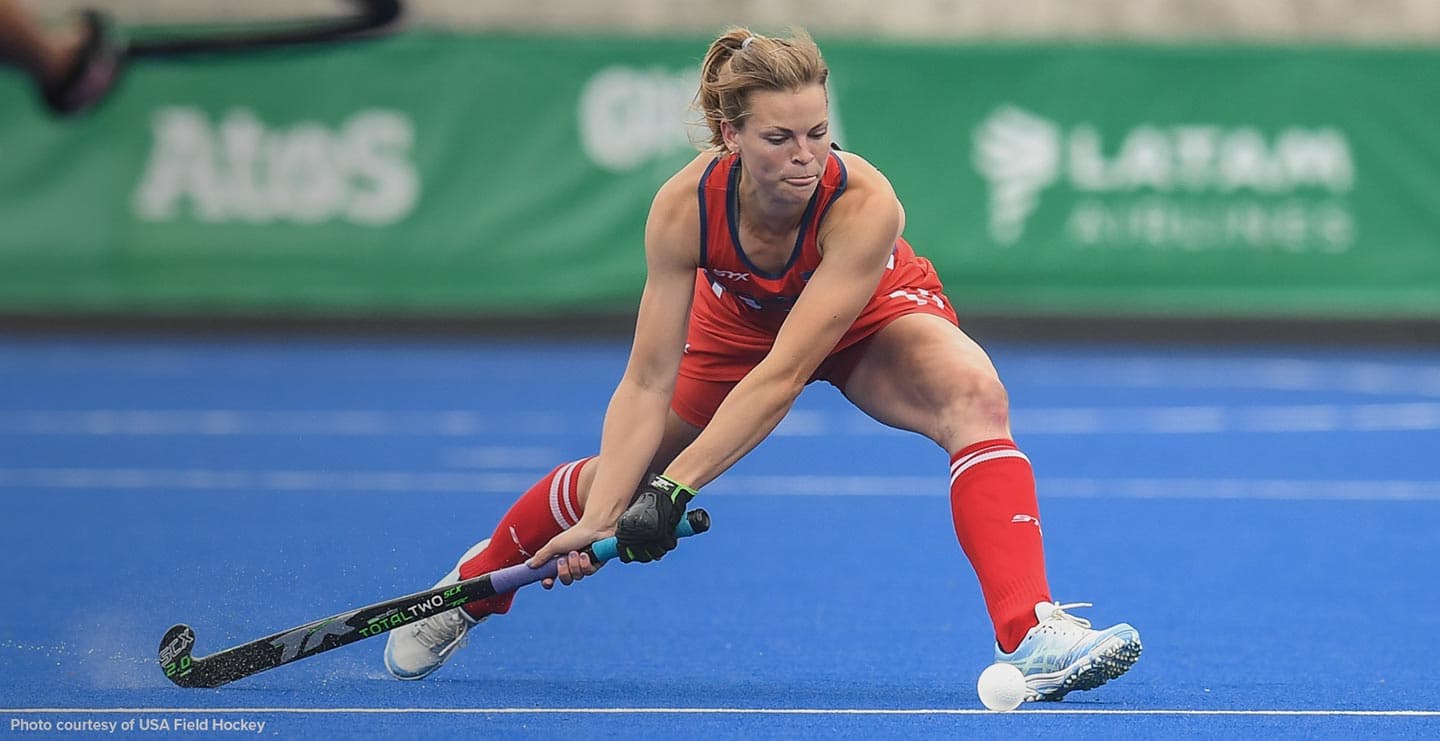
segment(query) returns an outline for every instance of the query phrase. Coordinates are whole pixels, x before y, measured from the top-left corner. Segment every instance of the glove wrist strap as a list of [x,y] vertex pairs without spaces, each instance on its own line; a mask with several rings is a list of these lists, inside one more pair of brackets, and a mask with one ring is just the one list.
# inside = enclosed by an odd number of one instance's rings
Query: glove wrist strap
[[662,474],[657,474],[651,479],[650,487],[668,495],[672,501],[677,502],[683,500],[687,502],[698,494],[697,490],[678,482]]

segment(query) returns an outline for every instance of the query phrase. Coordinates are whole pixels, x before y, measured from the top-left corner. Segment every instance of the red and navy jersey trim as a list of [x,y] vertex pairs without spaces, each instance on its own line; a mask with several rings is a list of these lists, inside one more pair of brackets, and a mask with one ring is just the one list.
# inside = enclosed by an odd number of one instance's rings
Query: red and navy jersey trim
[[[845,192],[848,182],[848,171],[841,159],[832,152],[829,156],[839,169],[839,180],[830,195],[818,219],[814,218],[823,188],[818,185],[809,202],[803,215],[792,252],[785,265],[777,272],[764,271],[754,264],[744,250],[739,233],[738,196],[738,181],[741,174],[738,160],[731,164],[725,191],[727,228],[737,256],[745,266],[759,276],[769,279],[781,279],[802,255],[807,236],[812,228],[817,228],[837,199]],[[697,187],[700,232],[699,267],[708,268],[710,226],[706,195],[706,189],[715,168],[728,156],[720,154],[706,168]]]
[[767,279],[781,279],[803,252],[806,237],[822,191],[818,182],[801,220],[796,239],[790,256],[785,265],[777,272],[767,272],[756,266],[749,258],[742,244],[739,233],[738,192],[738,183],[741,170],[738,160],[731,168],[726,188],[726,213],[729,232],[736,254],[744,265],[756,274]]
[[848,171],[842,159],[832,153],[830,156],[839,167],[839,180],[829,201],[821,212],[820,216],[816,223],[823,221],[829,210],[846,190],[848,182]]
[[706,188],[713,170],[722,161],[722,156],[716,156],[706,168],[699,182],[697,190],[700,232],[699,259],[698,266],[703,269],[707,267],[708,243],[708,212],[706,194]]

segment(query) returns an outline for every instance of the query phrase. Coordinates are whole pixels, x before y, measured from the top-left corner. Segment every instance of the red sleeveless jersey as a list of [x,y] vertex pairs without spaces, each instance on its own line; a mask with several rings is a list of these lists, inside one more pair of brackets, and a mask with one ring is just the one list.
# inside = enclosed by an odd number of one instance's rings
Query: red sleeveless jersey
[[[707,167],[698,187],[701,232],[699,272],[694,302],[696,314],[738,319],[755,328],[776,333],[822,259],[818,243],[819,227],[831,205],[844,194],[847,183],[846,167],[835,152],[829,153],[823,174],[804,212],[793,249],[785,266],[777,273],[765,272],[751,262],[740,242],[738,207],[739,156],[735,154],[720,155]],[[913,280],[916,270],[931,272],[928,260],[916,256],[912,248],[903,238],[896,239],[886,271],[871,301],[871,306]]]
[[[737,382],[768,354],[782,324],[821,261],[817,235],[828,209],[846,189],[846,169],[839,156],[830,152],[823,175],[805,211],[791,255],[778,273],[767,273],[754,266],[740,244],[737,211],[739,160],[735,154],[717,157],[708,167],[698,186],[701,229],[700,261],[680,377],[718,383],[722,386],[689,384],[678,389],[671,405],[690,424],[705,426],[724,395],[725,384]],[[916,255],[906,241],[898,238],[875,293],[814,375],[842,386],[860,356],[844,352],[884,328],[891,321],[906,314],[925,313],[940,316],[953,324],[958,321],[943,292],[943,288],[929,261]]]

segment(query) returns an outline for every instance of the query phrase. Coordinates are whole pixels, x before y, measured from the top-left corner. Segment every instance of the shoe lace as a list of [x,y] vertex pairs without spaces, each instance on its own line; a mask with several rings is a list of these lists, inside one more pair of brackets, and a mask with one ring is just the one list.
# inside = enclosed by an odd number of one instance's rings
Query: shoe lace
[[1074,608],[1084,608],[1093,607],[1093,603],[1086,603],[1081,602],[1077,603],[1055,604],[1048,619],[1057,620],[1064,620],[1075,624],[1085,629],[1090,629],[1092,623],[1086,619],[1069,614],[1066,610]]
[[461,609],[454,609],[427,619],[422,620],[415,625],[414,634],[418,640],[432,650],[439,649],[456,640],[463,640],[467,631],[467,622],[460,613]]

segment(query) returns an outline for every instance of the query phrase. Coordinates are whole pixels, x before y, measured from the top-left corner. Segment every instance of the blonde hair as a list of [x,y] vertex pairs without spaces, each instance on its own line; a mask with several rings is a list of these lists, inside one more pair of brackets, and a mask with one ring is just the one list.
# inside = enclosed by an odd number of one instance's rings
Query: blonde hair
[[712,43],[701,65],[700,83],[696,103],[710,131],[710,145],[723,148],[721,122],[728,121],[739,128],[749,113],[749,94],[755,90],[774,91],[796,90],[812,84],[826,85],[829,71],[815,42],[804,30],[794,29],[790,38],[774,38],[755,34],[743,27],[735,27],[728,30]]

